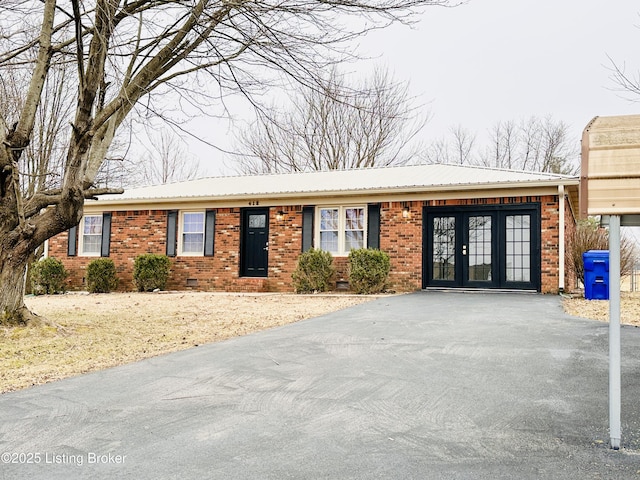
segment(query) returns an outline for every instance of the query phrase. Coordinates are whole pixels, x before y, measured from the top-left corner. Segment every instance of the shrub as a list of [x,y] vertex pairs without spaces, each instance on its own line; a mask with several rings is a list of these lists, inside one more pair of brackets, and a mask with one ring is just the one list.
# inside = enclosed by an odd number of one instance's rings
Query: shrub
[[170,267],[170,260],[166,255],[150,254],[143,254],[135,258],[133,278],[138,291],[152,291],[157,289],[161,290],[165,288],[168,279]]
[[388,254],[376,249],[355,249],[350,252],[348,258],[348,266],[350,287],[355,292],[361,294],[366,294],[379,293],[385,290],[386,285],[390,269],[390,258]]
[[108,293],[117,287],[117,281],[116,268],[113,260],[106,258],[99,258],[90,262],[87,267],[87,288],[90,293]]
[[49,257],[40,260],[34,263],[31,270],[31,280],[34,294],[47,294],[64,293],[66,290],[65,280],[69,276],[61,261],[53,257]]
[[294,288],[297,293],[304,293],[323,292],[329,290],[329,284],[335,272],[333,265],[333,258],[331,253],[321,250],[312,248],[299,256],[296,269],[292,275]]

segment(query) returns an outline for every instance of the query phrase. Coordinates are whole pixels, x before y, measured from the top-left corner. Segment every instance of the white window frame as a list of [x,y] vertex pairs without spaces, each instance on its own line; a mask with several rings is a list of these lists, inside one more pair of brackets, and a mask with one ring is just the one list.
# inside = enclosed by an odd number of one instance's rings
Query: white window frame
[[[190,210],[186,211],[181,211],[179,216],[178,235],[178,248],[177,252],[178,256],[204,256],[205,237],[205,233],[206,213],[204,210],[195,210],[191,211]],[[202,218],[202,247],[199,251],[195,252],[191,251],[187,252],[184,251],[184,230],[185,216],[190,214],[201,214]],[[191,233],[201,233],[199,232],[188,232]]]
[[[90,214],[84,215],[79,225],[78,232],[78,256],[97,257],[101,256],[102,242],[102,234],[104,225],[103,222],[103,213],[97,214]],[[87,217],[95,217],[100,218],[100,234],[91,234],[99,237],[100,241],[99,243],[99,247],[97,252],[85,252],[85,225]]]
[[348,256],[349,252],[346,249],[346,210],[354,208],[362,209],[363,213],[363,243],[362,248],[367,248],[367,225],[368,221],[366,205],[357,204],[355,205],[324,205],[316,207],[315,218],[315,226],[314,245],[318,248],[322,248],[321,243],[321,214],[322,210],[338,210],[338,251],[329,251],[332,255],[337,257]]

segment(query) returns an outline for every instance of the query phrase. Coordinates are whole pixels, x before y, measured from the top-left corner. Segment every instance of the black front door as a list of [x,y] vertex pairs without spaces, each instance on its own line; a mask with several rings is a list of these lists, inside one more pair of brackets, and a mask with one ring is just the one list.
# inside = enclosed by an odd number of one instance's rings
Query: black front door
[[269,227],[269,210],[264,208],[248,208],[242,210],[242,240],[241,247],[240,272],[241,276],[258,277],[266,277],[268,273],[268,249]]
[[539,289],[540,268],[539,243],[539,222],[538,207],[516,207],[503,205],[478,207],[425,207],[425,223],[423,253],[424,257],[423,286],[483,288]]

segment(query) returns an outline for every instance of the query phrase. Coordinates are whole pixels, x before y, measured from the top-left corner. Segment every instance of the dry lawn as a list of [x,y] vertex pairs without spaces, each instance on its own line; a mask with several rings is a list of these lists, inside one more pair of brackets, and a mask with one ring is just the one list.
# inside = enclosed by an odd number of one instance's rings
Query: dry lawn
[[[137,361],[141,359],[197,346],[317,316],[368,301],[373,297],[342,295],[227,294],[186,292],[154,293],[70,294],[50,296],[28,297],[25,302],[34,311],[60,325],[62,329],[51,327],[16,327],[0,329],[0,393],[24,388],[79,374]],[[609,302],[567,297],[564,301],[565,311],[571,315],[608,322]],[[625,324],[640,326],[640,293],[622,293],[621,321]]]
[[[586,300],[581,297],[579,298],[565,298],[563,302],[565,312],[571,315],[591,319],[607,322],[609,321],[609,300]],[[630,293],[624,291],[621,295],[621,323],[629,325],[640,326],[640,292]]]
[[4,328],[0,330],[0,393],[24,388],[79,374],[137,361],[141,359],[188,348],[290,323],[341,309],[367,301],[373,297],[345,295],[225,294],[186,292],[162,293],[69,294],[50,296],[26,297],[27,306],[35,312],[60,325],[62,329],[51,327],[22,327]]

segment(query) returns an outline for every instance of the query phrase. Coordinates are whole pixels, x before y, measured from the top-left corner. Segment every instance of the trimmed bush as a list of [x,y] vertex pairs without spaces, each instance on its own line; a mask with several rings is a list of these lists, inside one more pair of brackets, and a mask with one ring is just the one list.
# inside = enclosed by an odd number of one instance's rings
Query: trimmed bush
[[87,288],[90,293],[108,293],[115,289],[117,286],[118,281],[114,261],[108,258],[99,258],[90,262],[87,267]]
[[388,254],[376,249],[355,249],[350,252],[348,258],[348,266],[350,287],[355,293],[364,294],[370,294],[383,292],[385,290],[390,269],[390,258]]
[[150,254],[143,254],[135,258],[133,278],[138,291],[152,291],[158,289],[163,290],[166,286],[169,275],[170,267],[170,259],[166,255]]
[[37,295],[42,294],[47,294],[64,293],[66,289],[65,279],[69,276],[61,261],[53,257],[48,257],[33,263],[31,270],[31,280],[33,288],[33,293]]
[[294,288],[296,293],[304,293],[323,292],[329,290],[329,284],[335,272],[333,265],[333,258],[331,253],[321,250],[313,248],[299,255],[297,266],[292,275]]

